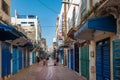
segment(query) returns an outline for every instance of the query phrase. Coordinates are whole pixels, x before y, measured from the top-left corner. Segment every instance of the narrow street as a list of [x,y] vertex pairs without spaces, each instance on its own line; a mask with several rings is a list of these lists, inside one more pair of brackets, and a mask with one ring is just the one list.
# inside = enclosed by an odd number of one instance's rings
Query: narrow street
[[66,67],[62,66],[64,65],[59,64],[58,66],[54,66],[54,65],[53,61],[54,62],[51,58],[48,62],[48,66],[43,66],[42,64],[42,60],[39,64],[35,64],[26,69],[23,70],[14,75],[10,78],[7,80],[84,80],[82,79],[81,78],[78,74],[71,70]]

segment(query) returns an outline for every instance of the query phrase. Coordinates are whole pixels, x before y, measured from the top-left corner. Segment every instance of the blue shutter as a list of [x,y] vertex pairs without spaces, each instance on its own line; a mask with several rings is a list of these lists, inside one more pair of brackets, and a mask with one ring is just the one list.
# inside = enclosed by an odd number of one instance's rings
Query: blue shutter
[[113,43],[113,72],[114,80],[120,80],[120,75],[119,77],[120,73],[120,40],[114,40]]
[[11,59],[10,50],[10,44],[3,42],[2,45],[2,75],[1,76],[3,77],[9,75],[11,72],[11,66],[10,57]]

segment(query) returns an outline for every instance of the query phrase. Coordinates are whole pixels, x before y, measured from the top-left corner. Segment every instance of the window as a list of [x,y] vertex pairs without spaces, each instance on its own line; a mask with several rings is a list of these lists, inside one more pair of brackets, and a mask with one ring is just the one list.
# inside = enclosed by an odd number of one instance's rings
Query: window
[[34,26],[34,22],[28,22],[28,24],[31,24],[29,25]]
[[35,19],[37,17],[33,15],[28,15],[28,18],[31,19]]
[[34,24],[34,22],[28,22],[28,24]]
[[73,22],[72,27],[75,27],[75,6],[73,10],[72,22],[72,24]]
[[3,0],[2,1],[2,10],[8,15],[10,15],[9,10],[10,9],[7,3]]
[[31,26],[36,26],[33,24],[31,24]]
[[82,0],[82,7],[81,5],[82,11],[82,16],[86,15],[85,14],[86,9],[87,5],[87,0]]
[[27,22],[21,22],[21,24],[27,24]]

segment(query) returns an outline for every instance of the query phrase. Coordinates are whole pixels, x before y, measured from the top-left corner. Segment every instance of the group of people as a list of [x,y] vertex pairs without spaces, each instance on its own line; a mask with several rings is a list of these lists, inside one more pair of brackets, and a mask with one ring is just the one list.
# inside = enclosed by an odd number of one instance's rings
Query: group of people
[[[43,66],[47,66],[48,64],[49,56],[47,56],[43,58]],[[57,58],[59,57],[55,58],[54,62],[54,66],[57,66],[59,61],[59,58]],[[39,63],[40,61],[40,60],[39,56],[36,56],[36,63]]]

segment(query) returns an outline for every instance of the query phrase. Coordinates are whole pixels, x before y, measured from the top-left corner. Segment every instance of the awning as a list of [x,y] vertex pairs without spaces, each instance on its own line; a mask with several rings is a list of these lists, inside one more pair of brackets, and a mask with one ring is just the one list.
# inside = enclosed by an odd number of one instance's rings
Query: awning
[[115,33],[116,31],[116,21],[113,16],[105,16],[107,17],[102,17],[98,18],[88,19],[84,25],[83,23],[83,26],[74,33],[74,37],[78,39],[85,40],[89,40],[93,39],[94,35],[93,34],[95,30],[98,30],[106,32],[111,32]]
[[32,42],[28,42],[23,46],[21,47],[33,47],[33,46]]
[[79,28],[77,27],[72,27],[67,34],[67,36],[74,40],[75,40],[74,37],[74,32]]
[[1,41],[8,40],[13,40],[19,37],[18,35],[14,33],[14,28],[10,26],[5,25],[0,23],[0,39]]
[[60,48],[69,48],[69,45],[65,44],[63,44],[58,47]]

